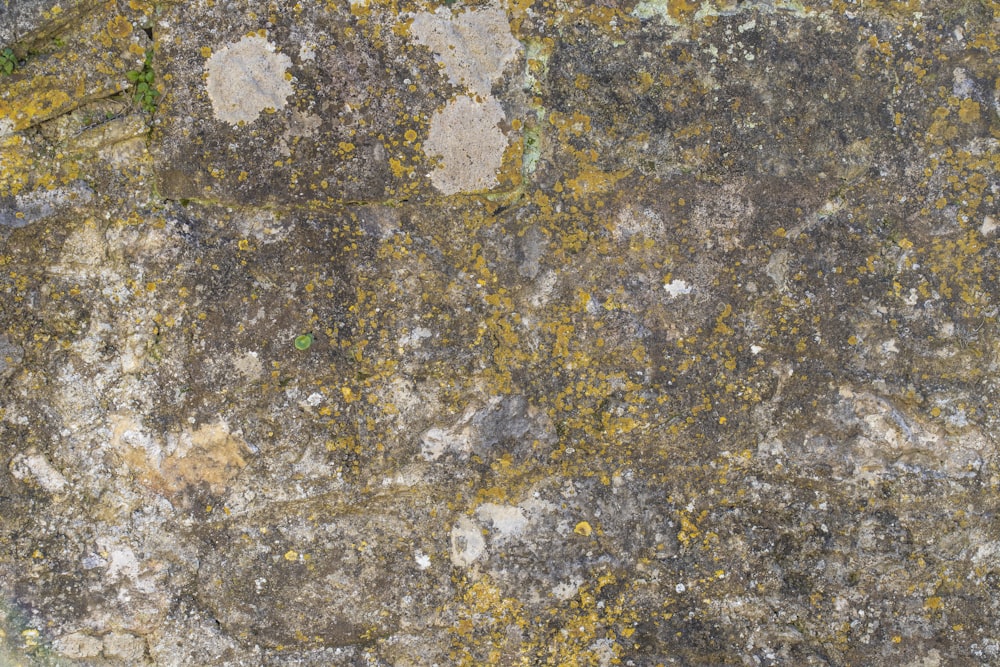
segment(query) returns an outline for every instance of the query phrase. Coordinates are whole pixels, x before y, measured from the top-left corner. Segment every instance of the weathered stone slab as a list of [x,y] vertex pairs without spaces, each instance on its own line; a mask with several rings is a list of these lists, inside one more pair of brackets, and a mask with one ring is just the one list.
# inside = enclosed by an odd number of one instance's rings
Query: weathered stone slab
[[15,228],[23,227],[56,214],[90,202],[94,194],[83,182],[76,182],[66,187],[32,191],[12,197],[0,197],[0,226]]
[[164,15],[158,26],[158,67],[167,82],[155,144],[161,192],[166,197],[249,203],[375,201],[510,188],[519,182],[521,105],[516,87],[523,51],[511,33],[504,10],[493,5],[430,11],[415,5],[401,10],[365,3],[281,2],[269,13],[248,2],[220,4],[201,1],[178,6]]
[[[260,518],[262,529],[248,532],[238,523],[204,532],[205,546],[201,558],[199,600],[210,609],[226,631],[246,643],[269,647],[342,646],[369,643],[405,630],[416,631],[426,627],[450,589],[448,580],[449,564],[437,554],[427,555],[435,533],[426,530],[434,521],[432,508],[414,492],[394,492],[389,496],[367,500],[363,511],[341,511],[322,501],[301,503],[281,509],[282,521],[271,521],[278,506],[271,505]],[[261,605],[261,600],[282,600],[276,604]]]
[[544,97],[545,129],[564,153],[555,166],[570,190],[581,194],[606,188],[627,174],[661,177],[688,174],[731,177],[744,175],[835,183],[861,176],[879,151],[902,148],[893,123],[893,105],[875,91],[883,90],[892,74],[870,65],[869,46],[855,24],[777,12],[749,11],[720,16],[694,33],[651,17],[631,27],[628,40],[612,41],[597,27],[586,24],[566,25],[546,65],[550,88]]
[[140,25],[145,22],[140,12],[100,14],[80,18],[70,26],[61,45],[48,44],[43,52],[21,55],[25,57],[19,67],[5,77],[0,92],[0,136],[27,129],[71,111],[91,101],[111,96],[129,87],[127,72],[141,68],[150,40]]
[[11,47],[18,43],[29,42],[54,34],[75,22],[96,4],[93,0],[9,0],[0,7],[0,47]]
[[[817,3],[693,0],[330,2],[169,3],[151,24],[153,5],[124,0],[99,4],[59,49],[36,53],[0,90],[26,112],[0,141],[0,665],[302,666],[415,665],[919,665],[996,663],[1000,566],[1000,381],[998,202],[1000,195],[1000,50],[989,3]],[[122,72],[143,62],[147,26],[156,41],[155,80],[165,96],[150,110],[125,92],[74,107],[81,72],[98,71],[81,98],[118,91]],[[108,26],[125,33],[133,61],[101,51]],[[147,179],[154,161],[164,187],[157,192]],[[69,102],[46,107],[55,87]],[[29,85],[43,66],[55,78]]]

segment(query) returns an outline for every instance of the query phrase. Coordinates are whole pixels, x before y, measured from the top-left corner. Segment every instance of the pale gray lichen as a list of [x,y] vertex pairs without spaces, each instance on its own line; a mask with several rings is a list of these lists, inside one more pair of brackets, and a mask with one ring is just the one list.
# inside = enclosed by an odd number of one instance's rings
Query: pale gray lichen
[[244,37],[238,42],[226,46],[211,55],[206,62],[207,79],[206,86],[216,119],[235,125],[254,122],[265,109],[280,109],[284,107],[286,100],[293,92],[292,81],[285,75],[292,61],[287,55],[275,52],[275,47],[264,37],[255,35]]
[[439,166],[429,175],[436,188],[446,195],[490,189],[498,184],[497,174],[500,168],[508,140],[498,126],[504,119],[504,110],[493,97],[477,101],[466,95],[454,100],[432,117],[429,134],[423,150],[430,156],[440,158]]
[[466,11],[454,16],[451,10],[443,7],[434,12],[421,12],[416,14],[410,27],[410,32],[420,44],[427,46],[434,52],[436,60],[442,64],[452,83],[465,86],[472,92],[484,97],[490,95],[492,83],[502,75],[505,68],[517,55],[521,45],[513,36],[504,10],[496,6],[489,6],[478,9]]

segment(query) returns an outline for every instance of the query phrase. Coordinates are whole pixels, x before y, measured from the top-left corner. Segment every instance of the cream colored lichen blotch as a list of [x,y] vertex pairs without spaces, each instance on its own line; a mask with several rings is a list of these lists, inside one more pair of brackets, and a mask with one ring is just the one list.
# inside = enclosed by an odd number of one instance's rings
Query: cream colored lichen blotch
[[214,52],[207,60],[205,66],[207,73],[206,87],[215,116],[218,120],[235,125],[254,122],[266,109],[278,110],[284,107],[287,99],[293,92],[292,82],[285,75],[292,62],[287,55],[276,52],[274,46],[264,37],[255,35],[245,37]]
[[424,148],[425,153],[436,162],[436,169],[429,175],[434,186],[446,195],[487,190],[498,185],[497,177],[508,142],[498,125],[506,118],[503,108],[492,96],[492,84],[501,78],[507,66],[516,59],[522,45],[512,35],[505,10],[493,3],[484,6],[455,13],[449,8],[441,7],[435,12],[422,12],[415,14],[409,30],[415,41],[431,50],[452,84],[464,86],[470,94],[454,99],[432,117],[428,136]]
[[410,29],[417,42],[431,49],[437,61],[441,63],[451,83],[465,86],[472,92],[484,97],[491,94],[492,83],[501,77],[506,66],[516,58],[521,46],[511,32],[505,11],[497,5],[489,5],[476,9],[470,9],[453,16],[451,8],[441,7],[435,12],[420,12],[414,16]]
[[497,175],[500,169],[508,140],[499,127],[505,116],[501,106],[493,97],[478,101],[465,95],[454,100],[432,117],[428,138],[424,146],[425,154],[438,160],[437,167],[430,175],[433,185],[446,195],[487,190],[498,185]]

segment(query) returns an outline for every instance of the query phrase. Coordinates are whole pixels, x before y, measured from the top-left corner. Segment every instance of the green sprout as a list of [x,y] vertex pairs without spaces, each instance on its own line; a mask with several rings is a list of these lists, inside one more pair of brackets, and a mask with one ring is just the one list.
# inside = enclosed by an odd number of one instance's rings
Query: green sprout
[[10,48],[4,48],[0,53],[0,72],[8,75],[12,73],[17,66],[18,63],[17,58]]
[[305,351],[312,345],[314,338],[312,333],[300,334],[295,338],[294,343],[295,348],[301,351]]
[[143,65],[141,70],[133,70],[126,73],[127,80],[134,85],[133,98],[145,112],[154,112],[160,92],[155,89],[155,73],[152,66],[153,50],[149,49],[146,53]]

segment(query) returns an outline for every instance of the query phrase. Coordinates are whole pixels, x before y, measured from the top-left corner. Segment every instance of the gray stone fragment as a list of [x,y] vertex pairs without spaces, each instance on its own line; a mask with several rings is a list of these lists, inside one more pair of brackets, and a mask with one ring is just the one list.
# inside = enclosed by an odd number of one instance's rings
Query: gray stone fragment
[[100,655],[102,648],[102,642],[100,638],[95,637],[79,632],[64,635],[53,642],[53,647],[56,652],[68,658],[77,659],[95,658]]
[[55,33],[76,20],[96,3],[92,0],[7,0],[0,8],[0,47],[10,46],[16,43],[41,38]]
[[50,494],[59,494],[66,490],[68,482],[64,475],[42,454],[35,451],[30,451],[25,453],[14,456],[9,465],[10,472],[17,479],[37,485]]
[[146,643],[141,637],[125,632],[112,631],[103,638],[103,652],[106,657],[122,660],[127,664],[133,665],[138,663],[144,656],[146,649]]
[[476,429],[476,436],[472,442],[472,452],[485,458],[496,456],[503,452],[509,452],[520,458],[531,451],[534,441],[550,442],[552,434],[546,430],[546,420],[538,410],[532,409],[525,397],[521,396],[493,397],[484,408],[478,411],[471,421]]
[[23,348],[19,345],[10,340],[9,336],[5,334],[0,334],[0,379],[4,379],[8,376],[15,372],[23,359],[24,353]]
[[450,533],[450,555],[452,563],[459,567],[469,567],[485,553],[486,545],[482,535],[480,526],[470,518],[462,516],[458,519],[452,527]]
[[91,202],[94,194],[92,189],[82,181],[75,181],[68,185],[49,190],[40,188],[11,197],[0,199],[0,227],[20,228],[85,205]]

